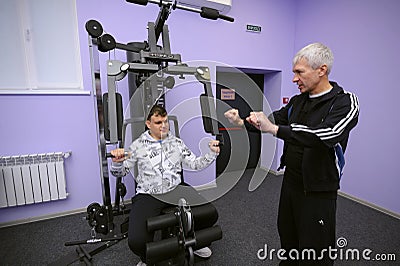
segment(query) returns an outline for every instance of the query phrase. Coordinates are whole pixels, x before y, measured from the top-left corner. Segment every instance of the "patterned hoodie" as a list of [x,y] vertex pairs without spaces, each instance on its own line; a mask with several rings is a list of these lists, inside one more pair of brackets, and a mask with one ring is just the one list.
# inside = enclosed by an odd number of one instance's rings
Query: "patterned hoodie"
[[172,190],[181,183],[181,177],[182,165],[193,170],[200,170],[206,168],[214,161],[218,154],[210,150],[207,154],[198,157],[186,146],[182,140],[169,133],[165,139],[161,141],[156,140],[150,136],[149,131],[146,131],[129,146],[128,153],[130,154],[129,158],[124,161],[119,163],[113,162],[111,166],[111,172],[114,176],[119,177],[125,176],[137,163],[138,170],[138,174],[135,179],[137,184],[136,193],[155,194],[163,194]]

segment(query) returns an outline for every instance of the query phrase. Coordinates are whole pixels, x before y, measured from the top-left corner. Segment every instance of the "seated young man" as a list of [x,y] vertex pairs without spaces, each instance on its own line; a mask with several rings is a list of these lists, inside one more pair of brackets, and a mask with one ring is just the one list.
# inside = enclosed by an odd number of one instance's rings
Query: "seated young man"
[[[172,135],[169,131],[169,124],[166,110],[163,107],[155,105],[150,111],[145,123],[148,129],[129,146],[127,157],[125,149],[116,149],[110,152],[113,156],[111,168],[111,171],[114,176],[119,177],[126,175],[136,163],[138,168],[138,173],[135,179],[137,184],[136,190],[136,194],[133,198],[130,213],[129,220],[128,243],[130,248],[136,255],[140,256],[141,260],[138,265],[146,265],[146,243],[153,241],[154,233],[149,233],[146,228],[146,222],[148,218],[160,215],[162,210],[167,207],[176,206],[177,202],[174,204],[165,202],[154,196],[171,193],[182,183],[181,179],[182,165],[194,170],[199,170],[207,167],[215,160],[219,153],[219,141],[213,140],[209,142],[210,151],[203,156],[198,157],[186,146],[182,140]],[[207,220],[196,221],[195,230],[211,227],[218,219],[218,214],[215,208],[210,204],[210,207],[213,208],[212,217],[207,217]],[[211,256],[211,250],[207,247],[194,251],[197,256],[206,257]],[[192,187],[194,193],[198,193]]]

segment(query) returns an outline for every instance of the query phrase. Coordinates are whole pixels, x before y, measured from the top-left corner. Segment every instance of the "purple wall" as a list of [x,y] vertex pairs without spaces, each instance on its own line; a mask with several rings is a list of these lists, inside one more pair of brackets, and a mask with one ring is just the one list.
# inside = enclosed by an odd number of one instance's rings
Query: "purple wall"
[[[394,116],[397,110],[391,107],[399,93],[394,87],[397,72],[399,32],[399,20],[396,15],[400,8],[400,2],[395,0],[375,1],[354,0],[350,1],[340,0],[333,2],[306,0],[253,0],[249,1],[233,1],[233,6],[229,14],[235,18],[235,23],[203,20],[196,14],[177,10],[172,13],[168,22],[173,53],[180,53],[184,61],[201,60],[217,61],[236,67],[282,70],[281,96],[290,96],[298,92],[292,83],[291,62],[294,51],[309,42],[322,41],[332,47],[336,57],[332,77],[346,88],[358,94],[361,104],[360,123],[351,136],[342,188],[345,192],[400,214],[399,199],[395,191],[400,185],[400,181],[395,178],[396,168],[394,151],[400,148],[394,137],[400,132],[397,126],[385,127],[385,119],[378,119],[384,115]],[[83,209],[93,201],[102,202],[102,197],[97,150],[93,96],[79,95],[0,95],[1,126],[0,135],[0,155],[10,155],[64,151],[72,151],[72,156],[66,160],[67,188],[70,196],[65,200],[48,203],[0,209],[0,223]],[[144,7],[130,4],[125,1],[89,0],[77,0],[77,5],[84,85],[85,91],[91,91],[90,69],[86,33],[83,26],[88,19],[99,20],[107,32],[112,34],[120,43],[147,40],[146,26],[148,21],[154,21],[158,13],[158,7],[154,5]],[[263,31],[259,34],[249,33],[244,30],[247,23],[261,25]],[[191,138],[190,131],[184,131],[182,138]],[[201,137],[202,132],[193,131],[195,137]],[[102,55],[103,61],[109,55]],[[128,187],[131,196],[132,188]]]
[[400,198],[398,190],[400,186],[399,169],[397,160],[400,143],[398,139],[400,128],[397,124],[398,105],[397,100],[400,96],[398,85],[400,55],[399,51],[400,43],[400,19],[398,15],[400,8],[400,1],[394,0],[379,1],[375,0],[341,0],[331,1],[301,0],[298,5],[296,25],[296,50],[311,42],[320,41],[325,43],[332,48],[336,59],[330,79],[338,81],[346,90],[357,93],[360,103],[360,118],[358,126],[351,134],[348,149],[346,153],[347,162],[342,180],[342,191],[346,193],[397,213],[400,213]]
[[67,190],[70,196],[65,200],[55,201],[55,202],[0,209],[0,222],[11,221],[78,209],[93,201],[101,200],[101,190],[97,157],[94,121],[93,114],[93,103],[90,96],[84,95],[75,95],[71,96],[59,95],[20,95],[12,96],[3,94],[0,98],[0,111],[2,115],[1,124],[1,155],[8,155],[28,154],[72,151],[72,155],[65,160],[65,170],[67,178]]

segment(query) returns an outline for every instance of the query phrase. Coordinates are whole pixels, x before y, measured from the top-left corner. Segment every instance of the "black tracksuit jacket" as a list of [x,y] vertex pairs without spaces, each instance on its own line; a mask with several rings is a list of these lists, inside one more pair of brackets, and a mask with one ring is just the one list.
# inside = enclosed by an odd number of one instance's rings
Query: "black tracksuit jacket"
[[340,188],[339,184],[344,164],[344,155],[347,145],[350,131],[358,124],[359,106],[358,99],[355,94],[345,91],[335,82],[329,82],[333,87],[330,92],[322,96],[307,114],[305,125],[294,123],[301,111],[302,107],[309,96],[307,92],[292,97],[287,105],[276,111],[269,117],[279,128],[276,136],[284,141],[284,148],[281,160],[280,168],[285,167],[285,158],[287,147],[291,142],[295,142],[303,147],[302,169],[303,183],[305,192],[325,191],[335,191]]

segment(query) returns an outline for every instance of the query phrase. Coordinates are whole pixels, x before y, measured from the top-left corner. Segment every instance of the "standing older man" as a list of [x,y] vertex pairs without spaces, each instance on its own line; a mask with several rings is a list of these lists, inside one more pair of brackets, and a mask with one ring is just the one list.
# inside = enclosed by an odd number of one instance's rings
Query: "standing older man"
[[240,118],[238,110],[233,109],[224,113],[230,122],[239,125],[243,125],[250,130],[258,129],[284,140],[284,147],[280,168],[286,166],[281,191],[278,218],[278,229],[282,247],[286,252],[284,256],[288,259],[281,261],[281,265],[333,265],[333,260],[329,255],[329,247],[335,248],[336,212],[336,205],[337,193],[344,164],[344,153],[346,149],[350,132],[358,123],[359,107],[357,96],[352,93],[344,91],[336,82],[330,81],[328,77],[333,64],[333,55],[330,49],[321,43],[313,43],[301,49],[295,56],[293,60],[293,82],[297,84],[301,94],[293,96],[287,105],[275,112],[268,118],[261,112],[253,112],[244,120]]

